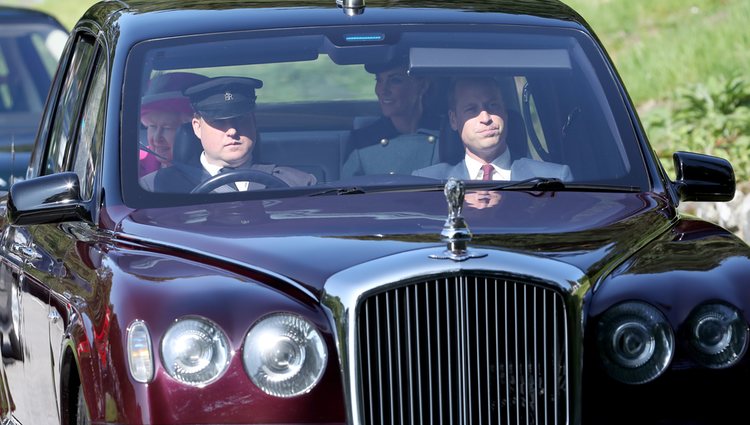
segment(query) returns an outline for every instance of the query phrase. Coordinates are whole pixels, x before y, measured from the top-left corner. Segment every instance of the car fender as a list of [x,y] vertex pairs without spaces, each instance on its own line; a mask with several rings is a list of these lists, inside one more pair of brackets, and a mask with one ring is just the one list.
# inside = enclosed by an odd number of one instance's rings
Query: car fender
[[[72,368],[76,363],[92,420],[126,423],[132,421],[127,412],[141,411],[145,422],[159,422],[173,413],[158,401],[173,392],[194,391],[168,376],[160,364],[160,341],[169,326],[181,317],[190,316],[205,317],[219,326],[227,335],[234,351],[240,352],[245,335],[256,320],[272,312],[285,311],[296,313],[312,321],[327,341],[329,352],[334,353],[333,339],[325,316],[318,303],[279,276],[263,275],[252,269],[215,263],[209,258],[183,258],[179,256],[132,249],[113,249],[102,256],[98,274],[101,278],[93,290],[101,292],[90,300],[98,300],[96,305],[83,304],[79,315],[71,320],[62,350],[73,355],[63,356]],[[136,319],[145,322],[150,332],[155,374],[151,386],[135,382],[128,369],[127,341],[129,328]],[[207,285],[213,286],[212,296],[195,303],[195,292],[204,290]],[[235,355],[231,367],[241,370],[241,355]],[[332,367],[332,375],[340,379]]]
[[610,307],[625,300],[640,299],[650,303],[662,310],[675,327],[686,318],[693,306],[710,301],[722,301],[734,305],[747,315],[750,310],[750,286],[746,278],[750,273],[750,248],[739,238],[720,226],[690,217],[686,217],[679,220],[675,226],[636,252],[596,285],[592,298],[590,316],[597,316]]

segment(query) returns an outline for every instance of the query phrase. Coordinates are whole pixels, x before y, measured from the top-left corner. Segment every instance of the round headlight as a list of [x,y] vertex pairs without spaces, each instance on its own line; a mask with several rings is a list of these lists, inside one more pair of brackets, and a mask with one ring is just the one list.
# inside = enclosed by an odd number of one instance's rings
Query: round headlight
[[319,381],[324,371],[327,360],[327,351],[320,334],[309,322],[296,315],[286,314],[274,314],[263,319],[256,323],[246,337],[243,352],[243,360],[246,371],[253,382],[262,390],[268,394],[279,397],[290,397],[309,392]]
[[161,350],[163,365],[169,375],[177,380],[190,385],[201,386],[208,384],[218,379],[228,366],[230,353],[227,337],[216,325],[206,319],[198,318],[180,319],[172,325],[164,336],[161,345]]
[[748,326],[737,310],[726,305],[720,304],[710,304],[698,307],[690,315],[686,325],[689,333],[688,344],[691,355],[697,363],[710,368],[723,368],[728,367],[736,363],[746,351],[748,339]]
[[674,336],[670,326],[660,311],[650,305],[640,302],[628,302],[615,306],[604,313],[598,323],[597,341],[601,358],[606,370],[614,378],[627,384],[639,384],[653,380],[665,371],[674,353]]

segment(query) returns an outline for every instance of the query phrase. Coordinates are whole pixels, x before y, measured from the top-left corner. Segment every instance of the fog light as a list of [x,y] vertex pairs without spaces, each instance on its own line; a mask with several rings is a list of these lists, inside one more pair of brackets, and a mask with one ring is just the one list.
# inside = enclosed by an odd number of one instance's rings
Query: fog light
[[615,379],[628,384],[638,384],[651,381],[663,373],[671,361],[674,351],[674,338],[672,329],[661,312],[651,305],[640,302],[627,302],[613,307],[603,314],[598,323],[597,340],[600,356],[607,372]]
[[743,356],[747,348],[748,334],[748,325],[737,310],[729,306],[721,304],[710,304],[698,307],[690,315],[686,325],[689,333],[688,344],[692,356],[697,363],[710,368],[725,368],[733,365]]
[[246,371],[253,382],[266,393],[279,397],[290,397],[308,392],[317,384],[323,373],[327,360],[327,350],[319,333],[310,323],[298,316],[289,314],[275,314],[262,319],[249,332],[244,343],[243,358]]

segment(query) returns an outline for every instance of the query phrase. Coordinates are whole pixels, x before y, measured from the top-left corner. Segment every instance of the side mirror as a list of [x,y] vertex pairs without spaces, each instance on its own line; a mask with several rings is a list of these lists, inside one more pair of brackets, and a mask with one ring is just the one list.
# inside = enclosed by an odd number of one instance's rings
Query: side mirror
[[7,203],[7,216],[10,223],[16,225],[42,224],[55,223],[74,220],[80,220],[84,214],[80,193],[80,183],[77,174],[70,172],[64,172],[17,182],[10,187]]
[[676,174],[674,184],[681,201],[714,201],[723,202],[732,200],[735,194],[735,178],[733,168],[727,160],[709,155],[687,152],[674,152],[673,158]]

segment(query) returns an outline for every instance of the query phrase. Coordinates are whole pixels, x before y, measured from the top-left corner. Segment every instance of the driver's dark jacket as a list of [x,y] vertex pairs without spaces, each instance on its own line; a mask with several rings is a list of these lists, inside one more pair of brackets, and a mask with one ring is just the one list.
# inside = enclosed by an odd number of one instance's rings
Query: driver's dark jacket
[[[198,160],[188,165],[172,166],[160,169],[151,175],[144,176],[140,181],[141,185],[144,189],[156,192],[165,192],[188,193],[198,185],[212,176],[203,168]],[[278,178],[290,186],[308,186],[316,184],[317,180],[314,175],[289,167],[272,164],[264,164],[255,163],[238,167],[250,169],[270,174]],[[265,185],[251,181],[247,190],[254,190],[265,189]],[[225,185],[217,188],[211,192],[230,192],[235,190]]]

